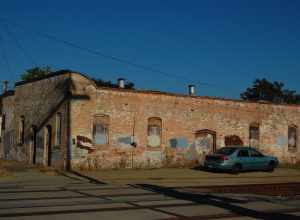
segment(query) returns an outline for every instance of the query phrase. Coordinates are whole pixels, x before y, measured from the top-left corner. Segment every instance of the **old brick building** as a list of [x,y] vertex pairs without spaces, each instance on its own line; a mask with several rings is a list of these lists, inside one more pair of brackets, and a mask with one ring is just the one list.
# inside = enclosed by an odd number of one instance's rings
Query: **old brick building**
[[134,168],[172,166],[183,166],[201,163],[205,154],[227,144],[236,143],[253,146],[268,154],[276,155],[282,162],[293,163],[300,161],[299,136],[297,129],[300,125],[300,106],[294,105],[282,105],[259,102],[249,102],[196,96],[192,94],[182,95],[151,91],[132,90],[122,88],[123,81],[120,81],[120,88],[111,88],[99,87],[90,79],[82,74],[64,71],[51,74],[45,78],[29,82],[22,82],[16,83],[14,91],[7,91],[1,97],[1,133],[0,156],[4,158],[28,161],[30,163],[36,163],[64,168],[71,167],[94,168],[119,168],[123,167]]

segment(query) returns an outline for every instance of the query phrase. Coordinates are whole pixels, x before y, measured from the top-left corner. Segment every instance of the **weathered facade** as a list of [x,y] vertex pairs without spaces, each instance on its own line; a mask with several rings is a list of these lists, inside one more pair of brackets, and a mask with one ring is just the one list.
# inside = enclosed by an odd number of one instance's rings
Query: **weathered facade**
[[280,105],[258,102],[249,102],[185,95],[181,95],[159,92],[130,90],[122,88],[115,89],[111,88],[97,87],[93,81],[80,73],[60,72],[43,79],[30,82],[21,82],[16,84],[14,92],[2,95],[1,102],[2,127],[1,132],[0,155],[5,158],[21,160],[64,168],[72,167],[81,168],[144,168],[170,166],[182,166],[195,165],[201,163],[205,155],[223,146],[235,143],[254,146],[263,152],[277,156],[281,162],[292,163],[300,162],[299,137],[298,129],[300,125],[300,106],[294,105]]

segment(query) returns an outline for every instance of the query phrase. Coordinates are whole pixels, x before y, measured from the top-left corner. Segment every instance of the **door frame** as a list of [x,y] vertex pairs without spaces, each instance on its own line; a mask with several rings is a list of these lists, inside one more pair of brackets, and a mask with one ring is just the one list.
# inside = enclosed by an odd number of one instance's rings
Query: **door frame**
[[215,131],[207,129],[201,129],[203,130],[198,130],[193,134],[195,134],[195,138],[196,138],[201,135],[206,134],[208,134],[212,135],[213,139],[213,147],[212,152],[215,153],[216,151],[216,139],[217,135]]
[[32,125],[31,128],[31,140],[30,144],[31,154],[31,162],[32,164],[36,164],[36,159],[37,143],[37,127],[34,125]]
[[51,125],[47,125],[45,128],[44,141],[44,150],[45,154],[44,152],[45,165],[50,166],[52,165],[51,155],[52,153],[52,127]]

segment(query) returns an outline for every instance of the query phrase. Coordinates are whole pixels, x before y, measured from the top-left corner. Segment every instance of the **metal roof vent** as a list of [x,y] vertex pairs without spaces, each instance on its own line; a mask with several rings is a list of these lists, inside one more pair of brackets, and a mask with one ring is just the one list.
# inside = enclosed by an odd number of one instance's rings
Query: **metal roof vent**
[[189,85],[188,87],[189,95],[194,96],[195,94],[196,96],[195,87],[194,85]]
[[119,78],[118,81],[118,87],[121,88],[125,88],[125,79],[123,78]]

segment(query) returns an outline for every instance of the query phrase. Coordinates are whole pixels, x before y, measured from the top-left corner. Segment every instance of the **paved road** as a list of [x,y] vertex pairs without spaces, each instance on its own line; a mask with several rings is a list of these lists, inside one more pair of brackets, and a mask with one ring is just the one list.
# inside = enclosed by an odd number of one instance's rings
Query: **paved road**
[[234,219],[238,220],[245,219],[300,219],[300,198],[284,198],[253,195],[193,193],[184,189],[168,188],[162,186],[142,184],[140,185],[118,185],[95,183],[90,182],[88,179],[76,177],[72,175],[68,177],[62,176],[47,176],[36,171],[29,171],[24,173],[17,178],[4,181],[0,181],[0,219],[37,220],[54,220],[58,219],[69,220],[118,219],[127,220],[141,219],[145,220],[150,219]]

